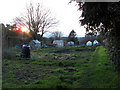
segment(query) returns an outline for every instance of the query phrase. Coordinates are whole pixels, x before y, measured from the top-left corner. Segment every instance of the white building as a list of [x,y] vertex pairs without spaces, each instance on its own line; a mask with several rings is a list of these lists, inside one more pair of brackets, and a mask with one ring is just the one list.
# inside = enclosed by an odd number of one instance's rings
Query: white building
[[66,44],[70,45],[74,45],[74,42],[72,41],[70,41]]
[[55,43],[56,47],[64,47],[64,41],[62,40],[54,40],[53,43],[54,45]]
[[85,44],[88,46],[92,46],[92,42],[90,41],[89,41]]
[[32,40],[29,44],[31,48],[41,48],[41,42],[37,40]]
[[96,40],[94,40],[93,45],[99,45],[99,42]]

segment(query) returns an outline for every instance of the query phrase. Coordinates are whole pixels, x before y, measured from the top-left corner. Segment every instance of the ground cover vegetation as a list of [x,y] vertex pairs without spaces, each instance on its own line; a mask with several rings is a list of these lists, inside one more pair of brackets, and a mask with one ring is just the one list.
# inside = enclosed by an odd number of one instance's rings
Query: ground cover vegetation
[[[3,80],[2,81],[3,89],[6,88],[119,88],[120,78],[118,77],[119,73],[114,71],[113,66],[110,62],[107,51],[103,46],[95,47],[89,47],[83,48],[74,46],[74,47],[54,48],[44,48],[36,50],[31,50],[31,59],[27,59],[16,57],[9,59],[3,59],[2,63],[3,73],[2,71],[3,77],[2,75]],[[19,49],[14,49],[14,54],[19,55],[21,50]]]
[[86,30],[87,32],[91,31],[95,33],[96,32],[100,32],[100,37],[99,35],[101,41],[105,40],[105,43],[109,43],[106,45],[106,49],[107,48],[109,52],[109,56],[115,67],[116,72],[117,71],[120,71],[120,30],[119,32],[120,27],[119,22],[120,24],[120,2],[87,2],[83,3],[85,2],[80,2],[79,5],[79,10],[82,10],[82,15],[80,16],[84,19],[80,20],[81,25],[86,25]]

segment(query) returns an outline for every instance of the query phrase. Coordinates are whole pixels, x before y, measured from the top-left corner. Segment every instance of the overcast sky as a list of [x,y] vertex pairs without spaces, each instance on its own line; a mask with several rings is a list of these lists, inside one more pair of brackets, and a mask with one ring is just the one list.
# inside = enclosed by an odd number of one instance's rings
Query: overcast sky
[[31,1],[36,3],[38,2],[42,3],[44,7],[49,8],[51,11],[53,16],[55,16],[58,21],[59,19],[59,22],[58,27],[54,28],[54,30],[56,30],[60,31],[64,33],[64,36],[68,36],[71,30],[74,29],[77,34],[79,37],[83,37],[85,35],[85,31],[84,27],[81,27],[79,23],[79,18],[81,14],[81,13],[82,12],[78,11],[78,7],[75,2],[73,2],[70,4],[68,4],[70,0],[1,0],[0,3],[0,12],[1,10],[0,17],[0,23],[5,23],[3,24],[9,23],[7,24],[12,23],[14,17],[19,16],[24,13],[24,11],[26,7],[26,3],[29,3]]

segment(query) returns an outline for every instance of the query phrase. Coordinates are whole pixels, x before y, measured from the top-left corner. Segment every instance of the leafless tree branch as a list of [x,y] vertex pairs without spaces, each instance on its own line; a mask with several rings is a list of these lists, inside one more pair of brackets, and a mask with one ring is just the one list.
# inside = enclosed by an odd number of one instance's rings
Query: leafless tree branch
[[41,32],[41,34],[39,38],[44,36],[42,35],[47,32],[47,30],[48,32],[50,28],[55,26],[56,24],[57,26],[58,21],[56,21],[56,18],[51,17],[51,13],[49,9],[44,9],[40,3],[37,3],[36,7],[35,5],[34,7],[33,3],[30,3],[26,8],[26,14],[25,12],[24,16],[20,17],[16,17],[14,21],[16,23],[21,23],[27,27],[30,31],[30,32],[33,36],[33,39],[38,39],[38,33]]

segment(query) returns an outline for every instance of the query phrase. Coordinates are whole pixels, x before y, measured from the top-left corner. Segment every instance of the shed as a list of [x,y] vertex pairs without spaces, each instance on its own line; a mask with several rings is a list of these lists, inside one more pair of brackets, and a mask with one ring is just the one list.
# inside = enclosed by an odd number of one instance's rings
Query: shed
[[72,41],[70,41],[66,44],[70,45],[74,45],[74,42]]
[[94,40],[93,45],[99,45],[99,42],[96,40]]
[[41,42],[37,40],[32,40],[29,44],[31,48],[41,48]]
[[64,47],[64,41],[62,40],[54,40],[53,43],[54,45],[55,43],[56,47]]
[[85,44],[88,46],[92,46],[92,42],[90,41],[89,41]]

